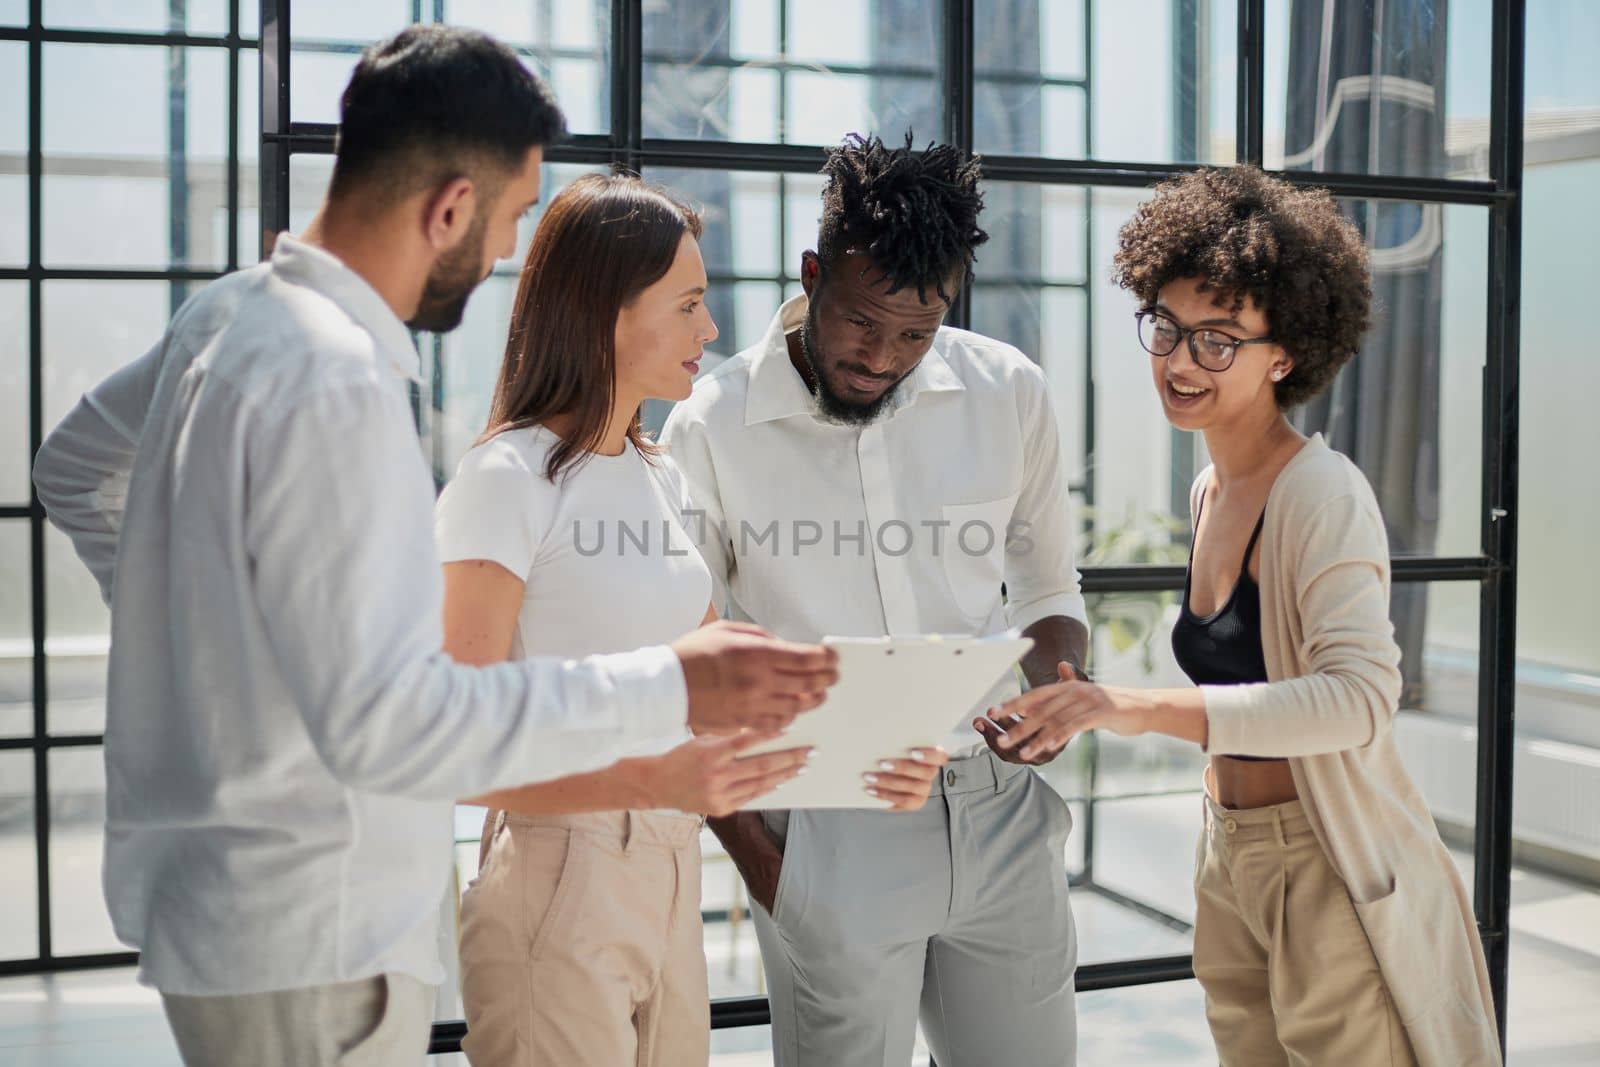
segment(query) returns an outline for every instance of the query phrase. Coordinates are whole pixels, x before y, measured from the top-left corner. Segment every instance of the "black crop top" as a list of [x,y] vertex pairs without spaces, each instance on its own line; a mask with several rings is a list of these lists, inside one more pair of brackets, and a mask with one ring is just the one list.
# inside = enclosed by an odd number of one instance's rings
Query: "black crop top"
[[[1193,552],[1191,548],[1179,618],[1173,628],[1171,642],[1177,664],[1194,684],[1233,685],[1268,681],[1261,636],[1260,589],[1249,573],[1248,563],[1264,525],[1264,512],[1255,527],[1245,551],[1239,576],[1227,601],[1208,617],[1197,616],[1190,607]],[[1237,759],[1265,761],[1270,757],[1233,756]],[[1196,528],[1204,505],[1203,496],[1197,514]]]

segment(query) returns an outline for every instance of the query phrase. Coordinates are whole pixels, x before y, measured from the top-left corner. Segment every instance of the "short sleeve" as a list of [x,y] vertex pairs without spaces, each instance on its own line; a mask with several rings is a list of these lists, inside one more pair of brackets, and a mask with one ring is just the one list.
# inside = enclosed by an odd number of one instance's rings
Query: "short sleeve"
[[531,573],[541,545],[553,524],[559,490],[544,477],[541,467],[513,443],[502,436],[469,450],[435,505],[435,535],[441,561],[446,563],[480,559],[495,562],[523,580]]

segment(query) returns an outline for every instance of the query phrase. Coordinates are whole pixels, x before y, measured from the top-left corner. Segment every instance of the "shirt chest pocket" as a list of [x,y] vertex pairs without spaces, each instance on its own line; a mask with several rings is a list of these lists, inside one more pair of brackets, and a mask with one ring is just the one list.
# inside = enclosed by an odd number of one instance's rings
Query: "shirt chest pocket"
[[1004,574],[1005,544],[1018,493],[989,501],[943,505],[942,517],[947,524],[941,553],[942,563],[954,602],[964,616],[975,623],[986,621],[999,603]]

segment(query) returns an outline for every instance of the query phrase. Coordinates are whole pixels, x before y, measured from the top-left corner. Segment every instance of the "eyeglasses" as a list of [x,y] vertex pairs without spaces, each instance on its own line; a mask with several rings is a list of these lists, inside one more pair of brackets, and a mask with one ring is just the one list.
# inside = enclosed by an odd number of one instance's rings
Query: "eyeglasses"
[[1208,371],[1217,372],[1226,371],[1231,365],[1240,346],[1254,344],[1276,343],[1272,337],[1239,338],[1227,333],[1209,328],[1191,329],[1183,327],[1166,315],[1151,309],[1144,309],[1136,314],[1139,339],[1142,347],[1153,356],[1168,357],[1186,336],[1191,354],[1197,364]]

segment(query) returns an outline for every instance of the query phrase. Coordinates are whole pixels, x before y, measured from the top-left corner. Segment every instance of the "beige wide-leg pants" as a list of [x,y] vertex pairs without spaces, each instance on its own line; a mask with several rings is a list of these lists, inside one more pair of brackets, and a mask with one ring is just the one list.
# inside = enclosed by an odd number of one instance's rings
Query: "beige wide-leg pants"
[[1345,885],[1329,863],[1298,801],[1263,808],[1230,810],[1205,797],[1206,824],[1197,855],[1194,971],[1204,990],[1208,1020],[1223,1067],[1411,1067],[1417,1062]]
[[709,1007],[700,906],[701,863],[698,816],[651,812],[613,812],[577,815],[528,817],[501,814],[490,829],[480,872],[462,899],[462,988],[468,1032],[462,1047],[475,1067],[704,1067],[709,1058]]

